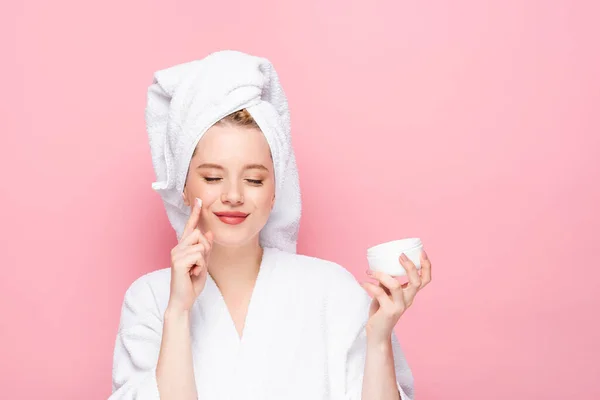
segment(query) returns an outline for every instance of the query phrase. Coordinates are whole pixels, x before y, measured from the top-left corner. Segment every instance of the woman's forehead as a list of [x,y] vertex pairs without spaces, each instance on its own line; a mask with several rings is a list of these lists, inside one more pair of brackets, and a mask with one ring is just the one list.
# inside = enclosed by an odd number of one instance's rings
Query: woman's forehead
[[259,130],[225,125],[227,126],[214,126],[209,129],[201,139],[196,147],[195,153],[195,157],[200,158],[204,161],[213,163],[224,162],[239,164],[260,164],[272,159],[269,145],[263,133]]

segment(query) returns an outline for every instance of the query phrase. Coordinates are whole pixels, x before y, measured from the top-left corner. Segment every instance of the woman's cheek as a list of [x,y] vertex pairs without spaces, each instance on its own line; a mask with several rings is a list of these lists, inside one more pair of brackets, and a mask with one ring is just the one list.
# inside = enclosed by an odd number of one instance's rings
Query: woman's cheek
[[200,193],[200,197],[204,204],[210,205],[219,199],[221,194],[218,185],[210,185],[206,184],[201,188]]
[[274,186],[270,185],[266,187],[262,187],[259,194],[261,200],[256,203],[261,205],[259,206],[264,209],[268,212],[272,209],[274,197]]

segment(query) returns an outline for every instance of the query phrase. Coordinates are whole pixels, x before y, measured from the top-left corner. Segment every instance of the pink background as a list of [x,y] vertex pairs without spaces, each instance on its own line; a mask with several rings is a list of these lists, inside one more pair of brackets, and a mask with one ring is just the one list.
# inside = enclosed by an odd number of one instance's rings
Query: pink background
[[143,117],[145,93],[155,70],[206,55],[209,51],[232,48],[269,57],[276,65],[290,100],[304,202],[300,252],[337,261],[364,279],[366,247],[382,241],[409,236],[421,236],[434,263],[434,280],[397,327],[415,377],[418,399],[600,399],[599,296],[593,292],[600,276],[597,239],[600,222],[600,65],[598,1],[296,1],[119,1],[31,0],[4,4],[0,23],[0,46],[2,50],[1,189],[0,368],[2,399],[104,399],[110,394],[113,345],[124,291],[139,275],[169,265],[169,249],[176,243],[158,196],[150,188],[153,176]]

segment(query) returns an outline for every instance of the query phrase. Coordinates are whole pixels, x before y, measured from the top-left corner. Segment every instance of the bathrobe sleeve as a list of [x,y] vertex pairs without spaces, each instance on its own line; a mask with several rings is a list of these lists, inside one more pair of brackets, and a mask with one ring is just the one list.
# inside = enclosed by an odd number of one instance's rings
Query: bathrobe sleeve
[[112,378],[112,394],[109,398],[110,400],[159,399],[159,395],[156,377],[156,369],[162,336],[162,318],[159,312],[153,293],[144,276],[134,282],[126,292],[122,306],[121,317],[114,350]]
[[[365,327],[368,317],[371,300],[366,292],[350,272],[341,267],[341,271],[336,274],[335,282],[330,283],[330,297],[328,303],[329,333],[329,342],[333,352],[332,356],[337,367],[345,371],[339,375],[345,381],[340,385],[344,400],[361,400],[362,388],[367,347]],[[395,333],[391,336],[397,385],[401,400],[414,400],[413,376]]]

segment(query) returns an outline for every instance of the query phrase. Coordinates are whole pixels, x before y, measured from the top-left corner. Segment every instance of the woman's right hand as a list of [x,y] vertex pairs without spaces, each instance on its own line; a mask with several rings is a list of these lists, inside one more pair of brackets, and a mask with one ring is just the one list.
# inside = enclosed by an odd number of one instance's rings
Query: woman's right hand
[[212,232],[207,232],[204,236],[198,227],[198,223],[200,218],[201,204],[201,200],[196,199],[191,213],[179,242],[171,251],[171,274],[170,297],[168,306],[171,310],[175,310],[185,312],[189,312],[196,299],[202,291],[205,285],[207,277],[208,260],[213,242],[213,237]]

